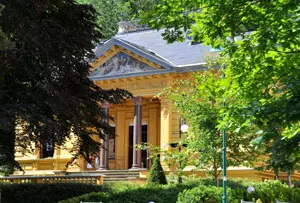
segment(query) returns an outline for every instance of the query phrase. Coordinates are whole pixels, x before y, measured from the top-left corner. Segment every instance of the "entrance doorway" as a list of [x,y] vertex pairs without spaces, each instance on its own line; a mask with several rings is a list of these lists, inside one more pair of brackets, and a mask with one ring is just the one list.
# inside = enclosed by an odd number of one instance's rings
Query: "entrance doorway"
[[[134,148],[133,139],[133,130],[134,130],[133,126],[129,126],[129,139],[128,160],[128,169],[132,167],[133,161],[132,163],[133,151],[133,146]],[[147,156],[147,150],[142,150],[141,155],[141,168],[146,168],[148,167]],[[147,143],[148,140],[147,135],[148,129],[148,125],[142,125],[142,130],[141,143]]]

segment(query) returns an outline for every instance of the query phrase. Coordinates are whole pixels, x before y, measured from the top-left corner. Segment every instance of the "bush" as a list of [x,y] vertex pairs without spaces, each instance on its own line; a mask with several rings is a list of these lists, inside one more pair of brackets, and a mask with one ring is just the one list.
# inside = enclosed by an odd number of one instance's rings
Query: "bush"
[[288,202],[296,202],[295,195],[295,189],[291,188],[290,188],[285,184],[280,183],[282,182],[276,181],[263,181],[265,182],[258,183],[254,185],[255,190],[256,191],[252,194],[255,199],[255,200],[260,199],[263,203],[267,203],[274,202],[276,199],[281,201]]
[[120,184],[114,184],[108,186],[112,189],[104,193],[103,192],[97,193],[92,193],[58,202],[61,203],[71,203],[83,201],[92,202],[92,201],[97,202],[101,201],[107,203],[146,203],[150,201],[154,201],[156,203],[175,203],[177,199],[179,193],[186,189],[190,189],[196,186],[196,183],[191,183],[175,185],[153,185],[155,184],[144,186],[131,184],[118,183]]
[[[145,203],[151,201],[158,203],[190,202],[206,202],[210,203],[215,202],[221,202],[222,194],[222,188],[213,186],[214,182],[210,179],[200,179],[193,177],[186,177],[184,184],[173,184],[165,185],[151,184],[146,186],[125,182],[111,184],[107,184],[99,186],[95,185],[79,184],[11,184],[0,185],[0,189],[2,194],[2,202],[7,203],[33,203],[37,202],[54,203],[60,201],[60,203],[74,203],[82,201],[89,201],[111,203]],[[233,203],[240,203],[240,199],[249,200],[253,198],[256,200],[260,199],[264,203],[274,202],[276,198],[281,201],[287,201],[295,203],[300,203],[300,188],[290,188],[278,181],[270,181],[255,183],[247,181],[237,180],[230,180],[228,183],[228,202]],[[250,195],[246,193],[246,188],[251,185],[255,188],[255,192]],[[204,201],[200,198],[206,198]]]
[[294,180],[293,183],[294,187],[296,188],[300,188],[300,181],[298,180]]
[[246,193],[247,193],[245,189],[240,189],[236,188],[238,189],[230,189],[228,193],[229,193],[229,198],[230,196],[231,202],[229,203],[240,203],[242,199],[244,200],[248,199],[244,197],[246,197]]
[[1,184],[0,186],[1,194],[1,198],[2,202],[7,203],[31,203],[31,202],[35,203],[39,202],[48,203],[54,203],[59,201],[65,199],[91,192],[96,191],[103,191],[103,186],[92,185],[86,184]]
[[181,193],[178,196],[177,203],[218,203],[222,202],[222,188],[214,186],[209,186],[209,187],[202,185],[201,185],[189,190],[185,190]]
[[294,197],[293,202],[298,202],[296,201],[300,202],[300,188],[297,188],[293,190],[293,199]]
[[[241,199],[251,201],[260,199],[264,203],[273,203],[276,199],[280,201],[291,202],[296,203],[300,203],[300,188],[290,188],[286,185],[278,181],[273,181],[257,182],[257,183],[246,181],[244,182],[240,180],[232,180],[228,182],[228,196],[227,200],[231,203],[239,203]],[[186,190],[179,194],[177,202],[180,203],[207,202],[212,203],[217,202],[221,202],[222,196],[222,188],[218,187],[212,186],[213,182],[209,179],[204,179],[199,181],[202,184],[190,190]],[[247,191],[247,187],[251,185],[255,188],[255,192],[248,194]]]
[[147,183],[150,184],[167,184],[166,177],[163,170],[161,165],[160,163],[160,159],[157,157],[156,157],[152,166],[150,170],[150,172],[149,177]]

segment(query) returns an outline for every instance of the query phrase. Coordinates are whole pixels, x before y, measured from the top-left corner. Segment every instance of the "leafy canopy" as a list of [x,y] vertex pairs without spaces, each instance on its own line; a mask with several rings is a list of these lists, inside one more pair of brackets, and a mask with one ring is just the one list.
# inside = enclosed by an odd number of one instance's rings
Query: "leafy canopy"
[[233,86],[228,94],[232,94],[245,99],[242,106],[248,106],[252,113],[248,118],[253,120],[253,116],[262,124],[269,120],[275,119],[282,124],[282,128],[287,128],[285,132],[287,136],[293,136],[299,132],[294,130],[288,131],[295,125],[299,128],[300,110],[299,89],[300,39],[300,5],[299,1],[289,1],[285,0],[275,1],[266,1],[248,0],[244,1],[236,0],[201,0],[192,1],[162,0],[157,3],[150,12],[146,12],[142,13],[143,21],[156,29],[165,28],[163,36],[170,42],[177,40],[183,40],[185,33],[188,29],[192,29],[192,36],[195,41],[201,41],[210,46],[223,48],[222,55],[227,57],[226,65],[227,67],[226,75],[230,75],[236,84]]
[[269,1],[245,0],[198,0],[192,1],[162,0],[157,3],[150,12],[142,12],[143,22],[157,29],[165,28],[163,36],[170,42],[177,40],[183,40],[187,30],[191,29],[193,40],[204,43],[213,47],[221,47],[223,50],[221,54],[225,59],[226,71],[226,77],[231,79],[230,86],[224,94],[227,106],[226,117],[220,126],[227,127],[236,126],[237,131],[241,128],[256,125],[262,129],[258,133],[258,141],[266,143],[270,150],[274,152],[281,146],[286,146],[284,139],[278,146],[278,142],[286,137],[293,140],[293,149],[283,156],[282,153],[274,156],[278,157],[297,157],[289,163],[299,159],[299,155],[300,99],[300,72],[299,68],[300,60],[300,2],[287,0]]
[[121,20],[125,20],[130,19],[130,4],[124,0],[113,0],[109,1],[105,0],[77,0],[78,3],[83,4],[88,4],[92,5],[95,9],[97,18],[97,23],[103,35],[102,39],[108,39],[112,37],[117,33],[118,29],[118,24]]
[[[196,165],[201,168],[208,170],[214,177],[216,181],[220,172],[218,170],[222,165],[222,138],[219,127],[220,122],[222,122],[222,117],[220,116],[224,110],[223,101],[223,95],[225,90],[224,85],[225,81],[220,77],[220,71],[212,69],[209,70],[195,73],[189,80],[183,80],[175,82],[168,92],[169,97],[182,116],[187,119],[189,126],[189,134],[187,138],[189,148],[193,149],[199,156],[196,160]],[[241,128],[239,131],[235,130],[238,126],[233,126],[227,128],[228,140],[227,145],[228,155],[228,166],[252,165],[256,157],[260,153],[249,143],[256,137],[254,132],[255,128]]]
[[56,0],[47,1],[25,0],[1,0],[0,3],[4,5],[0,22],[3,32],[14,45],[13,49],[1,51],[0,58],[0,90],[0,132],[1,140],[10,140],[14,135],[15,129],[21,129],[16,136],[16,148],[27,149],[33,143],[44,143],[52,141],[56,144],[64,144],[69,138],[71,133],[78,139],[74,146],[74,155],[82,155],[87,159],[90,152],[95,150],[99,147],[99,143],[90,138],[90,134],[101,138],[109,132],[109,127],[103,122],[100,104],[105,102],[118,103],[131,94],[122,90],[104,90],[94,84],[88,77],[91,68],[86,59],[93,57],[94,42],[102,37],[96,22],[95,10],[90,5],[80,5],[71,0],[66,1]]

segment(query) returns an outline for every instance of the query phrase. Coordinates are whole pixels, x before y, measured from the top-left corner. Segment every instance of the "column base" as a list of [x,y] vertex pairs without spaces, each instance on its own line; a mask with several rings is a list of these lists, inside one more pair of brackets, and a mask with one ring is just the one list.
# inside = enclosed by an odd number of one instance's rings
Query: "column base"
[[134,165],[128,170],[140,170],[142,168],[138,166],[138,165]]
[[109,169],[105,167],[101,167],[95,170],[98,171],[104,171],[109,170]]

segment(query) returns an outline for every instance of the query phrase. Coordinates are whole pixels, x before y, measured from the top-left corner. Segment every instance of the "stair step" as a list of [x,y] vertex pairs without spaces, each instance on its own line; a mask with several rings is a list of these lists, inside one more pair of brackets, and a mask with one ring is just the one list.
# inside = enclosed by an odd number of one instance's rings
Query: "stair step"
[[124,181],[137,180],[139,177],[140,171],[138,170],[105,170],[103,171],[92,171],[76,172],[68,173],[71,174],[95,174],[104,175],[104,183],[111,182],[117,182]]
[[125,180],[129,180],[136,179],[139,177],[129,177],[131,178],[125,177],[121,178],[113,177],[107,177],[109,178],[105,177],[104,180],[104,181],[107,180],[122,180],[120,179]]

